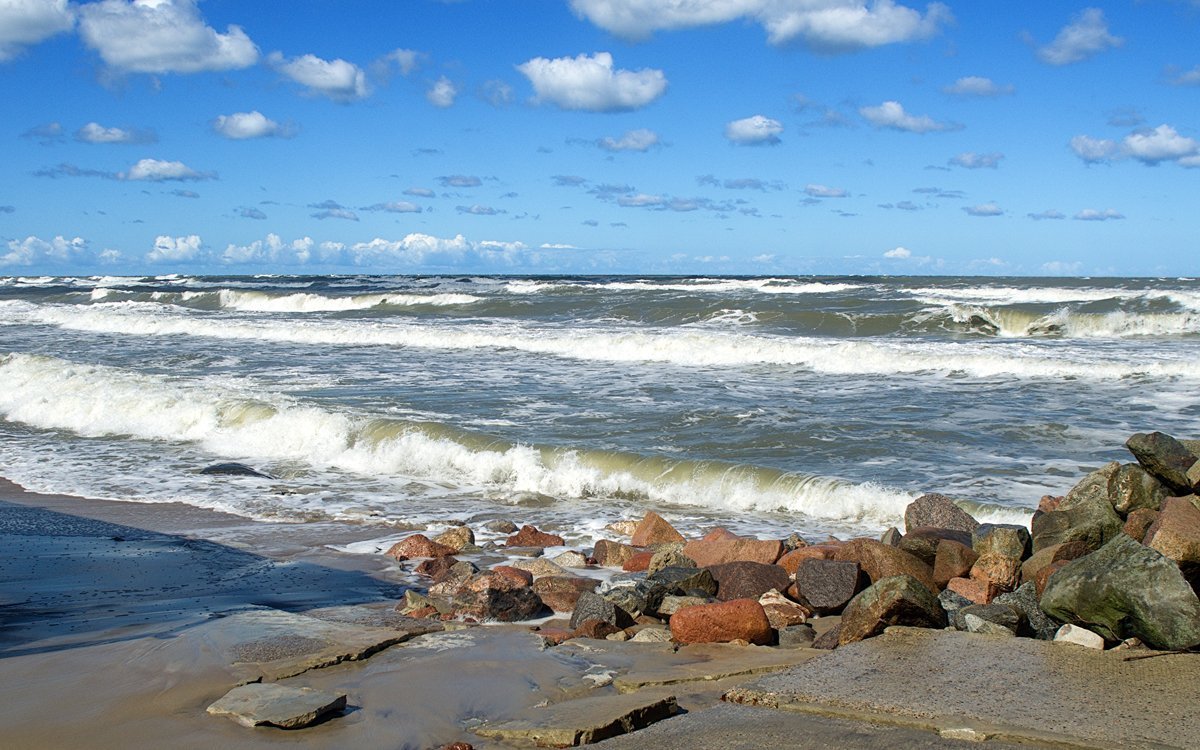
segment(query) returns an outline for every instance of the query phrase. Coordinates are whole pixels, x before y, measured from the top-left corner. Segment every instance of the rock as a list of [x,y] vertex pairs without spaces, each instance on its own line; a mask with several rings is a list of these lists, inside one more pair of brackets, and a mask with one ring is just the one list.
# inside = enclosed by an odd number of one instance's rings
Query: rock
[[824,632],[817,635],[812,644],[812,648],[824,650],[833,650],[837,648],[839,644],[842,626],[839,622],[836,626]]
[[952,578],[947,584],[946,590],[951,591],[977,604],[987,604],[1002,592],[985,579],[965,578]]
[[1126,464],[1121,466],[1110,481],[1110,497],[1115,509],[1120,515],[1125,516],[1139,509],[1157,510],[1167,495],[1165,487],[1139,464]]
[[1115,462],[1083,478],[1064,498],[1055,510],[1039,515],[1035,514],[1032,520],[1032,548],[1035,553],[1052,545],[1073,541],[1083,541],[1090,549],[1095,550],[1120,533],[1123,523],[1113,507],[1108,490],[1109,482],[1119,468]]
[[787,552],[800,548],[808,546],[807,541],[797,533],[792,533],[782,541],[784,550]]
[[1105,645],[1104,638],[1092,631],[1076,625],[1065,624],[1054,634],[1053,641],[1063,643],[1068,643],[1102,651]]
[[643,643],[665,643],[672,641],[672,635],[669,629],[665,627],[646,627],[641,629],[629,639],[630,642]]
[[623,631],[611,623],[598,619],[586,619],[572,632],[571,637],[578,638],[606,639],[610,636]]
[[668,592],[668,586],[657,580],[651,579],[644,573],[629,573],[613,577],[601,583],[597,590],[600,595],[635,618],[644,614],[651,614],[657,611],[662,599]]
[[790,626],[805,624],[812,615],[812,611],[788,599],[777,590],[772,590],[763,594],[758,600],[765,612],[772,628],[776,630]]
[[645,547],[654,545],[672,543],[684,543],[684,537],[668,522],[655,512],[651,511],[646,514],[633,532],[631,540],[632,545]]
[[756,562],[762,564],[774,564],[782,554],[782,542],[778,540],[737,539],[697,540],[686,543],[682,553],[696,562],[697,567],[707,567],[732,562]]
[[945,614],[933,592],[919,580],[911,575],[902,574],[881,579],[857,595],[846,607],[842,615],[838,640],[839,645],[844,645],[877,635],[887,627],[893,625],[940,628],[946,625]]
[[600,581],[596,579],[572,576],[546,576],[536,580],[533,584],[533,590],[549,608],[556,612],[573,612],[581,595],[586,592],[594,592]]
[[948,588],[938,595],[938,601],[943,610],[946,614],[948,622],[956,623],[957,612],[968,606],[971,606],[975,602]]
[[542,558],[535,558],[527,560],[519,560],[513,563],[512,567],[531,573],[535,580],[545,576],[565,576],[570,575],[565,569],[549,560]]
[[605,636],[605,640],[611,641],[622,642],[632,639],[626,630],[619,630]]
[[1035,553],[1022,563],[1021,570],[1021,582],[1034,582],[1042,569],[1058,561],[1070,561],[1088,554],[1091,550],[1086,543],[1079,541],[1075,541],[1054,545],[1044,548]]
[[633,625],[633,619],[629,614],[598,594],[591,592],[581,592],[571,617],[569,626],[574,629],[587,620],[594,619],[609,623],[619,629]]
[[722,527],[716,527],[704,535],[701,540],[706,542],[732,540],[738,540],[744,538]]
[[455,550],[447,546],[434,542],[422,534],[414,534],[393,545],[386,553],[398,561],[403,561],[408,559],[417,558],[448,557],[454,554]]
[[1149,529],[1158,518],[1159,514],[1158,510],[1153,510],[1146,508],[1140,508],[1129,513],[1123,528],[1124,533],[1137,540],[1143,541]]
[[905,511],[905,532],[920,527],[932,527],[962,531],[971,534],[979,524],[974,518],[946,496],[934,493],[929,493],[918,498],[908,505]]
[[491,570],[495,573],[507,577],[520,587],[526,587],[531,586],[534,582],[534,578],[531,572],[507,565],[498,565]]
[[839,545],[829,544],[819,544],[796,549],[782,556],[776,563],[788,571],[789,575],[794,575],[799,565],[805,560],[814,559],[833,560]]
[[763,607],[754,599],[736,599],[729,601],[700,605],[679,609],[670,619],[670,628],[673,638],[681,643],[715,643],[741,640],[758,645],[770,645],[774,640],[774,634]]
[[985,635],[1008,637],[1015,637],[1016,633],[1013,630],[991,621],[985,619],[973,613],[968,613],[964,615],[965,629],[968,632]]
[[544,547],[507,547],[503,545],[497,545],[492,549],[502,549],[504,554],[511,557],[536,558],[541,558],[544,554]]
[[638,525],[638,521],[626,519],[613,522],[605,526],[605,530],[627,537],[631,537]]
[[518,527],[513,522],[506,520],[492,520],[485,523],[483,528],[490,532],[509,535],[517,531]]
[[655,584],[663,586],[666,594],[715,596],[718,589],[718,584],[711,571],[693,567],[669,567],[648,575],[646,580]]
[[1039,600],[1044,593],[1049,580],[1052,575],[1068,565],[1070,561],[1059,560],[1041,569],[1033,580]]
[[455,526],[445,531],[434,538],[433,542],[449,547],[456,553],[461,552],[464,548],[475,544],[475,537],[473,532],[468,526]]
[[856,562],[815,559],[801,561],[795,572],[795,591],[799,597],[816,611],[823,614],[839,612],[866,584],[865,578]]
[[778,646],[784,648],[811,647],[816,638],[815,632],[811,625],[805,624],[799,624],[777,629]]
[[530,581],[519,577],[506,575],[500,571],[488,570],[475,575],[463,585],[462,590],[477,593],[492,589],[507,591],[523,588],[530,588]]
[[971,546],[972,536],[964,532],[950,529],[941,529],[933,527],[920,527],[912,530],[902,538],[897,547],[913,555],[926,564],[932,567],[935,561],[937,547],[942,540],[951,540],[967,546]]
[[458,561],[444,572],[438,574],[434,579],[434,585],[429,588],[430,595],[435,597],[448,596],[453,596],[478,572],[478,568],[472,563],[468,561]]
[[999,554],[1009,558],[1014,558],[1020,561],[1029,556],[1031,545],[1031,536],[1029,530],[1024,526],[1012,524],[983,524],[971,535],[971,546],[974,552],[981,556],[990,553]]
[[460,561],[450,555],[443,557],[434,557],[423,561],[414,568],[414,573],[431,578],[436,578],[446,573],[455,565]]
[[643,572],[647,571],[653,559],[654,553],[648,550],[644,550],[637,553],[624,562],[621,568],[627,572]]
[[646,569],[647,573],[652,574],[667,567],[693,568],[697,567],[696,562],[682,552],[683,544],[678,544],[661,549],[653,554]]
[[1045,640],[1052,640],[1059,624],[1050,619],[1040,608],[1035,584],[1031,581],[1022,584],[1015,591],[998,595],[993,601],[993,605],[1005,605],[1016,611],[1020,618],[1017,634]]
[[606,695],[565,701],[547,706],[536,706],[511,720],[493,724],[485,724],[473,730],[478,735],[511,744],[521,744],[548,747],[570,747],[589,744],[640,729],[675,714],[678,710],[675,697],[633,693],[624,695]]
[[560,536],[542,532],[530,525],[524,525],[518,532],[507,539],[505,545],[509,547],[548,547],[561,546],[565,544],[564,539]]
[[271,479],[275,478],[259,471],[249,466],[241,463],[232,462],[226,462],[211,465],[201,469],[199,473],[203,475],[248,476]]
[[968,577],[971,569],[978,557],[974,550],[969,546],[959,542],[946,539],[939,542],[935,556],[932,575],[934,583],[937,588],[945,588],[951,578]]
[[682,608],[695,605],[712,603],[712,599],[707,597],[693,596],[681,596],[668,594],[663,598],[658,610],[659,615],[663,617],[669,617]]
[[629,545],[607,540],[598,540],[595,544],[592,557],[596,560],[598,565],[606,567],[620,567],[627,561],[641,550]]
[[972,567],[970,575],[972,579],[983,581],[989,585],[989,590],[994,590],[993,598],[996,594],[1013,591],[1020,584],[1020,560],[996,553],[990,552],[981,556]]
[[874,584],[885,578],[901,575],[909,575],[915,578],[930,590],[936,589],[932,574],[932,568],[914,556],[900,549],[893,548],[871,539],[856,539],[839,546],[834,559],[856,562]]
[[1021,617],[1015,609],[1003,604],[993,603],[984,605],[978,604],[971,604],[961,608],[956,611],[953,618],[953,624],[958,629],[976,633],[995,634],[994,629],[981,627],[977,625],[973,628],[968,618],[974,618],[1004,629],[1011,635],[1016,635],[1021,625]]
[[287,729],[297,729],[309,726],[329,715],[344,710],[347,703],[347,694],[336,694],[305,687],[298,688],[272,683],[252,683],[235,687],[207,708],[208,714],[228,716],[244,726],[271,726]]
[[1130,437],[1126,442],[1126,446],[1143,467],[1170,490],[1181,495],[1189,494],[1193,488],[1188,477],[1188,472],[1197,461],[1197,457],[1188,448],[1172,437],[1160,432],[1153,432],[1148,434],[1138,433]]
[[1167,498],[1163,503],[1158,517],[1148,529],[1144,538],[1144,543],[1151,548],[1156,550],[1186,569],[1200,565],[1200,502],[1200,498],[1192,497]]
[[785,569],[777,565],[744,561],[740,561],[705,567],[717,584],[716,596],[721,602],[736,599],[757,599],[769,590],[784,590],[792,583]]
[[890,527],[880,536],[880,542],[889,546],[898,547],[903,537],[903,535],[897,527]]
[[504,622],[514,622],[531,619],[541,616],[545,608],[542,601],[532,589],[527,587],[509,588],[502,581],[508,580],[501,575],[488,579],[488,583],[500,583],[499,587],[485,587],[462,600],[458,613],[475,617],[481,620],[492,620]]
[[584,568],[588,566],[587,557],[578,551],[569,550],[562,553],[552,558],[551,561],[564,568]]
[[1136,636],[1155,648],[1169,650],[1189,648],[1200,643],[1200,601],[1176,564],[1156,550],[1142,545],[1124,534],[1120,534],[1098,551],[1068,563],[1049,579],[1040,603],[1046,614],[1062,622],[1089,628],[1109,640],[1117,641]]

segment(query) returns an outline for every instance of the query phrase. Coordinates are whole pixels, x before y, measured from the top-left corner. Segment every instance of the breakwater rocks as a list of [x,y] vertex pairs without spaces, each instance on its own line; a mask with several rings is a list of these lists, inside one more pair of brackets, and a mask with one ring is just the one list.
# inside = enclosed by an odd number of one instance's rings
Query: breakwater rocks
[[[717,642],[833,648],[875,636],[893,625],[954,629],[1003,637],[1021,636],[1106,646],[1141,644],[1155,649],[1180,650],[1200,646],[1200,443],[1153,433],[1133,435],[1126,444],[1137,463],[1111,463],[1086,476],[1063,497],[1043,497],[1030,525],[980,524],[948,497],[928,493],[908,505],[902,530],[891,528],[879,539],[826,540],[811,544],[795,535],[783,540],[743,538],[719,528],[698,539],[687,539],[658,514],[609,527],[612,538],[597,540],[591,550],[563,549],[564,539],[531,526],[492,525],[511,534],[498,550],[476,546],[472,529],[457,526],[431,539],[417,533],[394,545],[387,553],[429,580],[425,594],[411,589],[397,608],[407,615],[451,620],[515,622],[556,615],[535,628],[550,646],[578,637],[688,644]],[[482,570],[472,561],[502,550],[508,561]]]

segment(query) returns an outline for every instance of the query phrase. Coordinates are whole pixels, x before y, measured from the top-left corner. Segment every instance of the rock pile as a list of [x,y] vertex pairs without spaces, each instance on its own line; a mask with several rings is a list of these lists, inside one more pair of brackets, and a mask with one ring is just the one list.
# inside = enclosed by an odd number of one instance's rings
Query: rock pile
[[[453,530],[432,540],[416,534],[388,550],[397,560],[426,557],[415,571],[432,579],[426,596],[410,591],[401,611],[416,616],[513,622],[558,613],[570,618],[563,627],[543,626],[540,634],[552,644],[574,637],[795,645],[833,648],[879,634],[890,625],[951,628],[986,634],[1097,642],[1080,633],[1088,630],[1109,644],[1135,638],[1155,649],[1188,649],[1200,644],[1200,444],[1155,433],[1133,435],[1126,444],[1138,463],[1111,463],[1085,477],[1064,496],[1043,498],[1030,526],[980,523],[948,497],[931,493],[918,498],[906,509],[904,533],[892,528],[879,540],[863,538],[807,544],[794,534],[786,540],[745,539],[720,528],[699,539],[687,539],[655,512],[629,528],[630,544],[602,538],[589,551],[567,551],[547,561],[540,548],[563,546],[563,538],[526,525],[507,539],[505,550],[526,559],[484,570],[453,556],[478,551],[469,529]],[[827,617],[837,624],[816,638],[807,621]],[[604,579],[588,573],[598,567],[622,569]]]

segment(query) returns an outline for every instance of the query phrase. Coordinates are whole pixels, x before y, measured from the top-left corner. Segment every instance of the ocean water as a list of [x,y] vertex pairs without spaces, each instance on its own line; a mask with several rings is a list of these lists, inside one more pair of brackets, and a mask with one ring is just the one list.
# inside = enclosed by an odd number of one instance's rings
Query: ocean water
[[[606,523],[656,510],[690,533],[719,524],[746,534],[873,535],[901,522],[904,505],[924,491],[948,493],[985,521],[1025,522],[1042,495],[1063,493],[1088,471],[1110,460],[1129,460],[1121,444],[1133,432],[1155,430],[1200,437],[1200,283],[1190,279],[1032,279],[872,277],[747,278],[295,276],[15,277],[0,279],[0,473],[32,489],[138,502],[182,502],[281,523],[334,519],[377,526],[381,537],[422,524],[506,518],[556,529],[586,545]],[[203,476],[198,469],[220,461],[242,461],[272,475],[268,478]]]

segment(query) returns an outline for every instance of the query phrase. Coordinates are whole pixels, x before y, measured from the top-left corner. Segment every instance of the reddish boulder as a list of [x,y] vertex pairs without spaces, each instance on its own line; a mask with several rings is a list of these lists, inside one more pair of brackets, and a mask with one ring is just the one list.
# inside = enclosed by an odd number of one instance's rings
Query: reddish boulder
[[980,525],[977,521],[948,497],[934,493],[929,493],[918,498],[907,506],[905,512],[905,533],[920,527],[932,527],[962,531],[970,534]]
[[453,566],[460,561],[450,555],[445,557],[435,557],[425,560],[418,564],[414,570],[415,574],[426,576],[435,579],[450,570]]
[[833,560],[835,556],[838,545],[832,544],[817,544],[795,549],[785,554],[776,562],[791,574],[794,575],[799,566],[806,560],[814,559],[823,560]]
[[507,565],[501,565],[492,568],[492,572],[506,577],[510,579],[519,586],[532,586],[534,577],[531,572]]
[[599,583],[597,579],[584,577],[562,576],[546,576],[539,579],[533,583],[533,589],[547,606],[556,612],[573,612],[582,593],[595,591]]
[[1065,498],[1065,496],[1057,496],[1045,495],[1040,500],[1037,510],[1042,513],[1047,513],[1056,511]]
[[581,638],[604,639],[609,635],[619,632],[621,629],[611,623],[598,619],[589,619],[582,622],[572,633],[572,638]]
[[673,639],[681,643],[702,643],[729,642],[739,640],[758,645],[770,645],[774,639],[774,632],[763,607],[755,599],[739,599],[730,601],[684,607],[670,617],[670,628]]
[[999,593],[1006,593],[1014,590],[1019,585],[1021,564],[1019,559],[991,552],[981,555],[972,567],[970,575],[972,579],[984,581],[991,586]]
[[648,546],[668,543],[683,542],[684,538],[672,525],[656,513],[652,511],[647,513],[632,534],[631,543],[635,546]]
[[434,542],[422,534],[414,534],[393,545],[386,553],[399,561],[415,558],[449,557],[455,553],[454,549]]
[[648,570],[655,553],[647,550],[636,553],[625,561],[621,566],[624,571],[629,572],[640,572]]
[[542,532],[530,525],[525,525],[515,534],[507,538],[505,544],[509,547],[548,547],[561,546],[565,544],[565,540],[560,536]]
[[961,577],[968,577],[971,569],[978,557],[972,548],[959,542],[951,540],[941,540],[938,545],[935,556],[933,568],[933,579],[935,584],[939,589],[944,588],[951,579]]
[[1058,560],[1041,568],[1036,574],[1034,579],[1036,593],[1039,598],[1043,595],[1050,579],[1055,573],[1069,565],[1071,561],[1067,560]]
[[595,544],[592,556],[597,565],[608,567],[620,567],[634,555],[642,551],[633,546],[610,540],[598,540]]
[[1040,550],[1023,562],[1021,568],[1021,579],[1022,583],[1036,580],[1041,570],[1054,562],[1074,560],[1087,554],[1091,551],[1089,546],[1083,541],[1074,541],[1053,545]]
[[688,542],[683,549],[683,554],[695,561],[698,568],[738,561],[747,561],[773,565],[782,555],[783,547],[781,540],[736,539],[712,540],[710,541],[699,540]]
[[716,527],[705,535],[701,540],[706,542],[741,539],[742,537],[722,527]]
[[880,580],[898,575],[911,575],[932,591],[937,589],[933,579],[932,568],[913,555],[900,549],[886,545],[873,539],[855,539],[840,545],[835,555],[836,560],[857,562],[873,583],[878,583]]
[[1146,508],[1141,508],[1131,511],[1127,517],[1123,529],[1124,533],[1142,542],[1150,528],[1158,518],[1159,514],[1157,510]]
[[530,583],[520,578],[509,576],[495,570],[488,570],[480,573],[475,576],[463,586],[463,590],[478,593],[491,590],[504,591],[511,591],[523,588],[529,588]]
[[976,604],[987,604],[1002,592],[988,581],[981,579],[959,577],[950,579],[946,586],[946,590],[960,595]]
[[791,581],[787,572],[781,566],[745,561],[740,561],[705,567],[717,584],[717,599],[723,601],[738,599],[757,599],[770,590],[783,591],[790,585]]
[[1200,564],[1200,498],[1191,496],[1168,498],[1164,500],[1157,519],[1149,528],[1145,536],[1145,544],[1170,559],[1183,566]]

